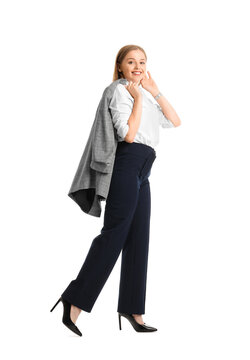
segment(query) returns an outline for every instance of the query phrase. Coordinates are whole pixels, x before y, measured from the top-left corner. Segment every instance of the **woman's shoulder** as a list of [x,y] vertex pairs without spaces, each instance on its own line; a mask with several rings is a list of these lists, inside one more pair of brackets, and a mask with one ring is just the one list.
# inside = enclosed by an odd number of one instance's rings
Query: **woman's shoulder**
[[129,93],[125,86],[125,84],[119,83],[118,83],[115,90],[118,90],[116,91],[120,92],[124,94]]
[[114,91],[114,92],[113,96],[115,97],[128,99],[133,100],[133,98],[129,92],[126,88],[124,84],[120,83],[118,83]]

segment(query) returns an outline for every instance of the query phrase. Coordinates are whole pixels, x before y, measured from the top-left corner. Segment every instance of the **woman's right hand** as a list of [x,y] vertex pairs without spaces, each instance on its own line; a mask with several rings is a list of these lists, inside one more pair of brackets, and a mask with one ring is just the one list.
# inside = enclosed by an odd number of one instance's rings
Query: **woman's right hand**
[[138,83],[134,83],[131,81],[130,80],[128,85],[125,85],[125,87],[129,92],[134,99],[139,98],[137,97],[141,97],[141,93],[138,85],[140,84]]

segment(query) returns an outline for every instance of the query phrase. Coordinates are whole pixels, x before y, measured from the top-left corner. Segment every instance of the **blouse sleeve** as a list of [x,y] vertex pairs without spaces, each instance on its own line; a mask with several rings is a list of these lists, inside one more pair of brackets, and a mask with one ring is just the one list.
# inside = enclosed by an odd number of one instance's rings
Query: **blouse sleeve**
[[159,116],[159,125],[163,128],[170,128],[175,127],[173,123],[168,119],[167,119],[162,111],[162,110],[159,104],[158,103],[154,105],[157,107]]
[[[126,88],[123,89],[124,85],[122,84],[118,84],[115,90],[109,106],[109,107],[111,111],[113,124],[117,131],[118,136],[124,140],[125,137],[129,129],[128,120],[131,114],[133,107],[133,102],[129,95],[130,95]],[[128,94],[125,93],[128,92]]]

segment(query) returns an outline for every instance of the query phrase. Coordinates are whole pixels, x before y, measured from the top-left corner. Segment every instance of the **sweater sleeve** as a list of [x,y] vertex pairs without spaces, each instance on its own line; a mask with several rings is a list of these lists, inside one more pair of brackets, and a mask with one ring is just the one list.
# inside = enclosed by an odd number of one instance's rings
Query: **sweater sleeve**
[[159,104],[158,103],[154,105],[157,107],[157,108],[159,116],[159,125],[163,128],[170,128],[175,127],[173,123],[168,119],[165,116]]
[[[131,114],[133,107],[133,102],[132,98],[129,93],[126,89],[123,84],[118,84],[115,90],[109,106],[112,116],[112,120],[115,128],[116,128],[118,136],[123,140],[127,134],[129,129],[128,120]],[[125,93],[127,92],[128,94]]]

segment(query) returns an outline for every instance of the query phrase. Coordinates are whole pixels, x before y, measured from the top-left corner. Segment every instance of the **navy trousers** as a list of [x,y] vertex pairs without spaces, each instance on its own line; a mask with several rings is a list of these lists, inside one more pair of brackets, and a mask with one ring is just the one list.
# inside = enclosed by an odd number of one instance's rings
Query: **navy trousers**
[[95,302],[110,274],[122,250],[119,294],[117,311],[130,314],[145,314],[146,287],[149,241],[151,204],[151,199],[149,178],[152,165],[156,157],[155,149],[147,145],[135,142],[129,143],[123,141],[118,143],[108,196],[106,200],[104,219],[104,223],[100,233],[93,241],[83,264],[76,279],[72,280],[61,296],[70,303],[87,312],[91,312]]

